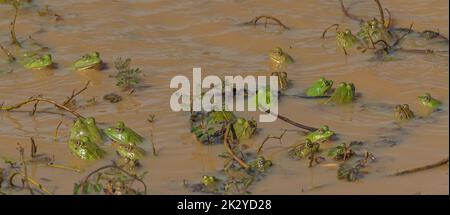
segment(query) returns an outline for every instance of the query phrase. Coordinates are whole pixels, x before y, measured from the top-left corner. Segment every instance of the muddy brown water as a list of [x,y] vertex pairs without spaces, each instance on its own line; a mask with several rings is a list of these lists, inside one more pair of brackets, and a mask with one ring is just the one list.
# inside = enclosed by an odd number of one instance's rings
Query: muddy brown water
[[[360,181],[352,183],[336,180],[336,167],[321,165],[309,169],[306,161],[295,161],[286,156],[286,148],[303,137],[289,132],[280,146],[276,140],[268,142],[263,153],[276,164],[264,180],[256,183],[252,190],[253,194],[449,194],[448,165],[422,172],[398,177],[385,177],[389,173],[434,162],[448,156],[449,148],[449,89],[448,56],[402,54],[399,60],[388,62],[370,61],[371,55],[350,51],[348,58],[336,47],[332,37],[321,41],[320,36],[323,29],[333,23],[341,23],[356,31],[357,24],[343,16],[337,1],[317,0],[293,1],[246,0],[212,1],[203,0],[189,1],[162,0],[112,1],[89,0],[45,1],[35,0],[35,6],[49,4],[51,9],[63,16],[64,20],[59,22],[36,16],[37,6],[26,7],[20,12],[17,24],[17,34],[21,40],[29,35],[49,48],[59,68],[52,71],[28,71],[16,65],[11,66],[1,61],[0,70],[13,72],[0,74],[0,101],[11,105],[38,93],[61,101],[75,89],[80,89],[86,80],[92,80],[88,90],[77,99],[82,106],[87,99],[95,97],[99,103],[95,106],[80,108],[79,113],[95,117],[102,128],[120,119],[148,139],[151,127],[146,119],[150,113],[156,115],[153,131],[159,157],[151,157],[151,147],[148,141],[143,146],[148,152],[141,171],[150,171],[145,179],[151,194],[185,194],[190,192],[182,187],[183,179],[197,183],[202,175],[213,174],[223,165],[223,160],[216,156],[224,150],[222,145],[205,146],[195,141],[189,133],[189,113],[171,112],[168,99],[174,90],[169,88],[170,79],[177,75],[191,76],[193,67],[201,66],[205,75],[256,75],[268,73],[267,51],[277,46],[282,47],[297,60],[287,71],[293,88],[301,89],[323,76],[338,82],[344,81],[353,82],[362,96],[355,104],[339,107],[324,105],[318,100],[307,100],[285,97],[280,100],[280,113],[296,121],[313,126],[328,125],[339,134],[339,139],[328,144],[354,140],[364,141],[368,150],[374,153],[378,160],[370,166],[370,172]],[[29,147],[29,137],[34,136],[41,152],[53,154],[58,163],[83,169],[83,173],[33,166],[30,173],[56,194],[72,194],[73,184],[92,170],[109,162],[116,156],[111,147],[104,146],[109,155],[98,162],[81,162],[71,155],[66,144],[72,118],[66,117],[61,125],[59,139],[53,141],[53,132],[61,117],[57,115],[43,113],[30,117],[28,112],[1,112],[0,117],[0,155],[18,159],[16,142]],[[448,36],[449,14],[447,0],[413,1],[383,1],[385,7],[389,8],[397,25],[406,26],[414,22],[414,28],[436,30]],[[416,97],[427,91],[444,102],[442,110],[425,118],[398,125],[394,124],[392,111],[362,109],[361,104],[393,104],[406,103],[420,113]],[[129,96],[119,91],[110,75],[114,73],[113,60],[121,56],[133,58],[133,66],[143,68],[143,84],[147,86]],[[108,68],[98,72],[72,72],[67,68],[74,59],[93,50],[100,52]],[[253,27],[237,25],[260,14],[269,14],[277,17],[293,29],[281,32],[275,27]],[[244,143],[255,149],[268,134],[278,135],[281,128],[296,129],[279,120],[273,123],[260,123],[258,136]],[[372,1],[346,1],[353,13],[371,17],[378,16],[377,9]],[[5,45],[9,40],[8,24],[13,14],[10,6],[0,5],[0,41]],[[121,93],[125,99],[114,105],[102,100],[103,95],[112,92]],[[256,117],[257,113],[240,113],[239,115]],[[21,110],[32,110],[31,105]],[[329,160],[324,164],[334,163]]]

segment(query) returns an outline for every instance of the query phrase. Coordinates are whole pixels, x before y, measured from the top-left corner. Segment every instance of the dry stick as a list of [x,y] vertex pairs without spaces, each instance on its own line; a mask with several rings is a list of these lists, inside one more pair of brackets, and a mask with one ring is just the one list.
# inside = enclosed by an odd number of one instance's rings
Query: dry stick
[[157,156],[156,148],[154,143],[153,134],[153,130],[151,127],[150,132],[150,139],[152,147],[152,150],[153,156]]
[[63,102],[63,106],[64,105],[70,104],[68,103],[71,102],[75,97],[79,95],[87,89],[89,84],[90,84],[90,81],[87,81],[82,89],[77,92],[76,93],[74,89],[72,93],[72,94],[67,100]]
[[337,28],[335,28],[336,32],[339,27],[339,24],[334,24],[330,26],[325,29],[322,34],[322,39],[324,39],[326,34],[330,28],[335,27]]
[[353,20],[361,22],[364,22],[364,20],[357,17],[348,13],[348,11],[345,7],[343,1],[344,0],[339,0],[341,7],[341,9],[344,14],[344,15]]
[[54,140],[57,140],[58,138],[58,132],[60,127],[62,123],[64,118],[62,117],[60,121],[56,127],[54,133]]
[[272,138],[273,139],[278,139],[280,144],[282,144],[282,139],[284,135],[287,131],[287,129],[283,129],[283,132],[278,137],[276,136],[268,135],[261,144],[257,151],[257,154],[259,154],[264,146],[264,145],[268,140]]
[[14,6],[15,10],[15,13],[14,18],[10,25],[10,31],[11,35],[12,43],[20,47],[21,47],[21,46],[17,39],[15,32],[15,26],[19,10],[19,7],[18,6]]
[[384,28],[386,27],[384,12],[384,11],[381,4],[379,0],[374,0],[376,3],[378,7],[380,15],[381,23],[382,23]]
[[9,111],[17,109],[21,107],[26,104],[34,102],[46,102],[54,105],[58,108],[66,111],[72,114],[78,118],[80,118],[84,119],[86,117],[84,117],[75,111],[65,106],[66,105],[59,104],[56,102],[52,100],[46,98],[38,97],[33,97],[35,98],[30,98],[13,106],[2,106],[0,110],[7,111]]
[[230,123],[229,123],[225,132],[224,143],[224,145],[226,149],[232,158],[238,162],[244,169],[249,169],[250,167],[247,163],[237,156],[235,154],[231,148],[229,144],[229,138],[228,138],[230,130],[234,129],[232,124]]
[[258,16],[251,20],[251,21],[244,23],[245,24],[249,24],[256,25],[259,20],[263,18],[267,19],[266,20],[266,24],[264,25],[267,25],[267,20],[272,20],[274,21],[280,26],[287,30],[290,30],[288,29],[290,28],[285,25],[278,19],[274,17],[270,16],[262,15],[263,16]]
[[443,159],[442,160],[435,163],[430,164],[423,166],[414,168],[401,171],[395,173],[390,176],[398,176],[413,173],[430,169],[434,168],[447,164],[449,161],[449,157]]
[[[17,187],[14,183],[13,185],[13,180],[15,176],[19,175],[23,178],[28,178],[26,180],[30,183],[32,184],[43,192],[47,194],[48,195],[52,195],[52,193],[46,188],[41,184],[33,179],[34,178],[27,177],[21,173],[17,172],[15,172],[10,176],[9,183],[12,186]],[[21,179],[23,180],[25,179]]]
[[272,114],[269,110],[265,111],[265,112],[273,115],[278,117],[280,119],[290,124],[299,128],[313,132],[319,129],[312,127],[298,123],[284,116],[277,114]]
[[16,58],[10,53],[12,52],[10,52],[4,47],[0,44],[0,49],[3,51],[10,61],[14,61]]
[[140,179],[135,175],[132,174],[118,166],[117,165],[117,164],[113,162],[113,164],[104,166],[97,169],[88,174],[82,182],[82,183],[86,183],[92,175],[105,169],[113,168],[118,170],[133,178],[138,181],[143,185],[144,189],[144,194],[147,194],[147,187],[144,181]]
[[388,21],[386,26],[384,26],[388,29],[390,29],[393,21],[392,20],[391,12],[386,8],[385,9],[385,10],[388,15]]
[[402,40],[408,35],[412,32],[413,24],[414,23],[411,23],[408,31],[400,37],[394,42],[392,46],[394,47],[399,44],[400,44],[401,40]]
[[20,155],[21,163],[23,167],[21,175],[23,176],[22,178],[22,182],[30,192],[31,195],[34,195],[34,193],[29,183],[27,172],[27,166],[25,162],[24,155],[24,149],[18,142],[18,148]]

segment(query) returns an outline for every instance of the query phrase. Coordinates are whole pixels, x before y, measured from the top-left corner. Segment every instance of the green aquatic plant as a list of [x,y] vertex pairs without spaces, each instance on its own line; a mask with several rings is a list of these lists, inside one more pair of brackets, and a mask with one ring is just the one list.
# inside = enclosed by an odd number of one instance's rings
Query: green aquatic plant
[[116,79],[116,85],[120,87],[125,90],[129,90],[128,89],[137,87],[141,80],[138,76],[143,72],[138,68],[131,68],[131,58],[126,58],[125,60],[121,58],[118,59],[118,60],[114,62],[115,69],[117,70],[117,74],[110,77],[112,77]]
[[[109,165],[103,166],[91,172],[85,177],[77,183],[74,184],[73,191],[73,195],[101,194],[108,195],[146,195],[148,191],[147,190],[147,185],[143,180],[147,172],[138,175],[133,171],[129,171],[120,166],[114,162]],[[135,186],[136,182],[140,183],[143,190],[139,189],[140,188]]]

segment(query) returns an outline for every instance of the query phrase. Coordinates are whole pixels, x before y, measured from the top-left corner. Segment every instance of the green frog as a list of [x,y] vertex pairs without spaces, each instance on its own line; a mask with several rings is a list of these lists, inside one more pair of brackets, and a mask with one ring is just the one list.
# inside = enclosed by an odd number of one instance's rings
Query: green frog
[[360,27],[360,31],[357,33],[357,37],[358,37],[363,40],[366,44],[372,44],[380,40],[388,41],[387,34],[388,36],[388,34],[383,26],[383,22],[382,24],[378,19],[374,18],[366,22],[362,23]]
[[423,95],[418,97],[419,102],[424,106],[430,108],[430,110],[437,110],[442,104],[442,102],[432,97],[430,93],[426,93]]
[[269,58],[270,66],[275,70],[280,70],[282,69],[288,64],[294,63],[294,59],[288,54],[283,51],[282,48],[278,47],[276,47],[269,52]]
[[103,140],[101,133],[98,127],[96,126],[95,119],[91,117],[84,119],[79,118],[76,120],[71,128],[70,133],[70,139],[77,140],[81,139],[83,137],[88,137],[93,143],[98,144],[102,144]]
[[286,72],[274,72],[270,75],[273,76],[277,76],[278,80],[278,86],[279,90],[284,90],[288,88],[289,86],[289,84],[287,74]]
[[332,136],[336,133],[335,132],[329,129],[330,128],[326,125],[323,126],[315,131],[310,133],[306,135],[306,140],[310,140],[309,141],[314,143],[317,142],[322,142],[327,140]]
[[96,144],[90,141],[89,137],[85,136],[84,136],[79,139],[70,139],[68,144],[69,148],[74,155],[81,159],[86,160],[97,160],[101,158],[104,153]]
[[205,187],[209,187],[216,186],[217,184],[220,180],[214,176],[210,176],[204,175],[201,180],[201,185],[202,183]]
[[115,126],[109,127],[104,130],[105,134],[114,141],[120,143],[124,144],[133,145],[141,144],[144,140],[142,136],[141,136],[131,129],[126,126],[125,126],[124,122],[118,121]]
[[94,143],[99,144],[103,143],[103,139],[102,134],[100,130],[97,126],[96,123],[95,118],[91,117],[89,117],[84,120],[86,126],[89,133],[89,137]]
[[28,69],[35,69],[39,70],[41,69],[52,68],[53,64],[52,57],[50,54],[40,55],[35,54],[31,55],[24,55],[24,56],[21,60],[21,65],[22,63],[24,67]]
[[145,155],[145,150],[139,147],[135,146],[122,144],[118,144],[116,148],[117,153],[123,158],[127,159],[133,162],[135,162],[142,159]]
[[267,160],[262,156],[258,156],[257,158],[248,162],[248,163],[251,168],[252,169],[258,171],[262,173],[267,171],[268,169],[268,168],[272,166],[272,162],[271,160]]
[[233,125],[236,135],[238,138],[239,139],[247,139],[253,136],[256,132],[257,126],[257,122],[254,120],[247,120],[244,118],[238,118],[234,124]]
[[342,48],[346,56],[348,54],[346,50],[352,47],[356,44],[357,44],[359,40],[358,39],[349,29],[347,29],[343,31],[337,31],[336,34],[336,39],[338,47]]
[[400,121],[404,120],[408,120],[414,118],[414,113],[410,110],[409,105],[405,104],[401,105],[399,105],[395,106],[395,114],[394,112],[395,119]]
[[292,148],[288,151],[288,155],[292,157],[292,158],[299,159],[305,158],[313,153],[318,152],[321,144],[312,142],[310,140],[306,139],[305,142],[293,148]]
[[349,83],[344,82],[340,83],[328,101],[329,102],[333,102],[336,104],[345,104],[353,102],[355,95],[355,87],[353,83]]
[[306,90],[306,95],[312,97],[325,96],[330,90],[333,84],[333,82],[332,80],[328,80],[322,77],[318,80],[318,81],[308,88]]
[[72,69],[77,70],[86,70],[90,69],[95,70],[100,70],[102,67],[102,60],[101,60],[99,52],[93,52],[83,56],[79,59],[74,62],[71,66]]

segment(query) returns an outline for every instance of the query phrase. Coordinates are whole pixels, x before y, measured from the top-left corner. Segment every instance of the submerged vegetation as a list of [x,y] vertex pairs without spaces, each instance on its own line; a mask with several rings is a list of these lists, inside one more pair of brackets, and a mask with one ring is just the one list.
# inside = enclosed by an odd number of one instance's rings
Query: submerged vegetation
[[[277,165],[277,161],[273,161],[264,156],[264,146],[272,139],[276,139],[281,145],[285,133],[295,131],[297,141],[284,150],[286,156],[303,163],[306,159],[309,168],[318,168],[324,162],[335,166],[337,179],[352,182],[363,178],[369,171],[370,164],[376,160],[374,156],[362,141],[339,142],[345,134],[338,133],[339,128],[332,128],[319,122],[314,123],[320,127],[311,126],[296,122],[285,116],[278,114],[278,119],[301,130],[282,129],[279,136],[269,135],[263,140],[256,151],[244,142],[260,134],[256,120],[238,116],[232,111],[200,111],[190,113],[190,131],[194,139],[202,144],[223,146],[223,153],[217,155],[224,159],[224,166],[216,172],[202,176],[194,183],[183,181],[184,187],[193,192],[220,194],[251,194],[251,189],[261,180],[272,171],[272,167]],[[105,158],[111,150],[117,154],[112,163],[96,169],[74,184],[73,194],[139,195],[148,193],[148,188],[143,179],[148,172],[139,173],[141,160],[148,156],[144,146],[147,142],[151,143],[153,157],[157,155],[153,137],[153,126],[156,116],[152,114],[146,120],[150,125],[150,138],[145,138],[123,121],[112,123],[97,123],[94,117],[82,115],[79,111],[83,109],[76,101],[76,97],[88,89],[89,82],[80,90],[75,90],[63,102],[41,95],[34,95],[15,104],[0,103],[0,110],[11,113],[32,104],[31,115],[50,113],[39,108],[45,104],[54,109],[53,114],[61,117],[60,123],[56,126],[54,139],[58,140],[59,129],[64,119],[69,118],[73,122],[68,132],[67,149],[77,159],[94,163]],[[325,39],[328,32],[334,28],[336,44],[347,56],[353,48],[363,52],[372,51],[378,60],[394,60],[397,52],[404,52],[430,54],[444,52],[449,50],[411,49],[402,47],[402,42],[409,35],[415,35],[423,39],[444,42],[448,47],[448,39],[436,31],[425,30],[420,32],[413,30],[412,25],[408,28],[394,26],[389,10],[383,9],[379,0],[375,0],[381,17],[365,20],[349,13],[342,0],[340,6],[345,16],[358,22],[356,35],[348,28],[341,28],[341,24],[334,24],[324,30],[321,37]],[[18,145],[20,160],[2,158],[8,168],[0,168],[0,194],[12,194],[17,191],[27,191],[31,194],[53,194],[52,190],[47,188],[28,174],[28,168],[31,164],[77,172],[81,170],[56,164],[53,156],[37,153],[37,145],[32,137],[30,157],[26,157],[22,145]],[[16,22],[22,5],[32,0],[0,0],[0,3],[8,4],[14,7],[14,16],[10,25],[11,45],[0,44],[0,48],[10,63],[19,62],[24,68],[33,70],[48,69],[57,69],[48,48],[38,43],[30,36],[27,40],[21,41],[17,38],[15,30]],[[295,97],[306,99],[325,99],[322,104],[330,104],[331,108],[337,108],[359,102],[359,97],[354,84],[348,81],[341,83],[322,77]],[[268,52],[269,75],[277,77],[281,96],[287,96],[286,90],[291,87],[288,78],[288,66],[297,62],[286,50],[276,46]],[[116,71],[111,77],[122,91],[130,91],[129,95],[139,88],[142,81],[143,70],[131,66],[131,58],[118,58],[113,64]],[[74,60],[69,67],[75,72],[99,72],[107,66],[97,51],[91,51]],[[406,121],[418,118],[406,103],[390,108],[393,113],[392,121]],[[263,15],[242,24],[245,25],[275,25],[284,30],[290,30],[279,18]],[[439,110],[443,103],[429,93],[417,96],[418,103],[433,113]],[[392,175],[402,175],[437,167],[449,163],[447,158],[436,163],[398,172]],[[38,15],[54,17],[58,21],[63,21],[62,16],[52,10],[46,5],[42,10],[37,11]],[[111,103],[121,102],[123,97],[115,93],[108,93],[102,98]],[[94,106],[100,102],[93,98],[85,101],[85,106]],[[27,46],[24,41],[31,41],[40,48],[33,50]],[[265,93],[268,104],[272,98],[269,92],[262,89],[257,94]],[[20,51],[10,52],[10,46],[14,46]],[[248,102],[257,102],[256,98],[248,98]],[[266,113],[272,113],[266,107],[262,107]],[[389,18],[385,18],[385,11],[389,14]],[[334,89],[333,83],[339,83]]]

